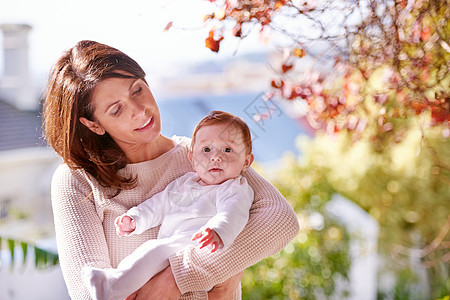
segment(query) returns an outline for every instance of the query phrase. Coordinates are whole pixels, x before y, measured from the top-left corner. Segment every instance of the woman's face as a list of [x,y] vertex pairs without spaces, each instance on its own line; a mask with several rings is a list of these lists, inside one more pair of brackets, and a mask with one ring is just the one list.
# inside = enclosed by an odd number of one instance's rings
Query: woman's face
[[114,140],[123,151],[155,140],[160,135],[161,127],[160,113],[155,100],[148,86],[144,80],[132,78],[109,78],[100,82],[94,90],[91,99],[94,110],[95,121],[89,123],[91,126],[85,124],[86,120],[79,119],[84,124],[97,134],[102,134],[106,131]]

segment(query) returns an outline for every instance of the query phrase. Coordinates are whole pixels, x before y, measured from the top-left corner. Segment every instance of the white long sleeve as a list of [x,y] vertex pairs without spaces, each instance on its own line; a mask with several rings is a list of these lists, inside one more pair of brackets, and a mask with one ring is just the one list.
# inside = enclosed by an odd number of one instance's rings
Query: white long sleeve
[[215,216],[208,221],[204,228],[212,228],[221,238],[225,248],[232,244],[235,239],[243,229],[247,223],[249,216],[249,210],[253,202],[254,197],[254,193],[244,177],[239,176],[238,178],[223,183],[216,191],[216,204],[217,212]]
[[141,234],[148,229],[162,224],[166,216],[172,207],[172,203],[183,196],[178,190],[180,179],[186,177],[185,175],[178,179],[173,181],[162,191],[156,194],[142,203],[135,207],[134,207],[127,211],[126,215],[130,216],[136,222],[136,227],[132,234]]

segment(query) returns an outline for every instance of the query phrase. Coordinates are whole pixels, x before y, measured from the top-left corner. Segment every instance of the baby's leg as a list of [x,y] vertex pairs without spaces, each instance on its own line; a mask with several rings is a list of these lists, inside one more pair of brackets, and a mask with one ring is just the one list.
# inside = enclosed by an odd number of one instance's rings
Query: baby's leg
[[140,288],[152,277],[169,266],[169,258],[188,245],[192,243],[190,236],[181,236],[179,235],[168,238],[152,240],[147,241],[139,247],[130,255],[120,262],[117,268],[101,269],[85,267],[83,270],[83,279],[88,287],[93,299],[104,300],[122,300]]

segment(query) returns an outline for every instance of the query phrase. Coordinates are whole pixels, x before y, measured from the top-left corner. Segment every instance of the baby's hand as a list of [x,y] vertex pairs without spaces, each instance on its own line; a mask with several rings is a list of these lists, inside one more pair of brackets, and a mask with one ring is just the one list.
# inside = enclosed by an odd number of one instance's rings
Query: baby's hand
[[206,228],[195,233],[192,238],[193,241],[199,239],[201,240],[197,241],[201,244],[200,249],[201,249],[209,245],[213,246],[212,247],[211,253],[212,253],[223,247],[223,243],[219,235],[213,230],[209,228]]
[[127,215],[122,215],[118,217],[115,219],[116,233],[120,236],[128,235],[132,233],[135,229],[136,228],[136,224],[134,220],[130,217]]

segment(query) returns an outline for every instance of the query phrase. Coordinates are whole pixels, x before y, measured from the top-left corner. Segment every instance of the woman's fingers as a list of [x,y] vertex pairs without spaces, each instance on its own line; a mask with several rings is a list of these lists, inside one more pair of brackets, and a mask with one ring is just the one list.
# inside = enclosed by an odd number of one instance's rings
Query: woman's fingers
[[135,300],[139,291],[139,290],[135,292],[126,298],[125,300]]

